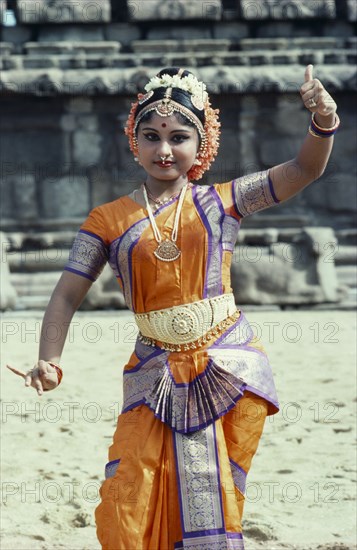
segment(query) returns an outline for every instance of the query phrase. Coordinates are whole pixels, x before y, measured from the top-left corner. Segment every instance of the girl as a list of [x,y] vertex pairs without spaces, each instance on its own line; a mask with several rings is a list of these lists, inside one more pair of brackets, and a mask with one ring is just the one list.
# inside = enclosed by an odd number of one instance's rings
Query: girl
[[106,465],[106,478],[100,490],[101,502],[96,510],[97,534],[103,550],[243,549],[242,521],[245,481],[262,432],[266,416],[278,412],[278,403],[271,368],[263,348],[256,338],[243,312],[236,307],[230,284],[230,262],[242,218],[289,199],[322,174],[328,161],[339,122],[334,101],[318,80],[313,78],[310,64],[300,91],[303,103],[312,114],[307,136],[296,158],[270,169],[212,186],[194,184],[210,166],[217,153],[220,128],[217,111],[212,108],[204,84],[188,71],[174,68],[165,69],[152,79],[132,107],[126,128],[132,152],[146,172],[146,181],[129,195],[93,209],[81,227],[73,245],[67,265],[53,293],[44,317],[38,362],[27,374],[9,366],[40,394],[53,389],[61,382],[62,371],[58,364],[65,341],[49,342],[44,338],[47,324],[55,322],[67,327],[90,287],[108,260],[123,291],[128,308],[134,312],[139,331],[134,351],[124,369],[124,400]]

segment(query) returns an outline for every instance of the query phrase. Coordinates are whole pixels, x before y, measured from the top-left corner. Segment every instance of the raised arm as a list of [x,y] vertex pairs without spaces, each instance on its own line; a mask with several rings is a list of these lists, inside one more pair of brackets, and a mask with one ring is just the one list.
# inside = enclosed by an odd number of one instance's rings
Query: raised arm
[[[313,126],[304,141],[300,150],[295,158],[284,163],[271,168],[269,172],[276,196],[279,201],[284,201],[295,195],[323,174],[329,159],[332,150],[334,138],[332,133],[338,124],[339,120],[336,114],[337,106],[335,102],[318,79],[314,79],[312,74],[313,66],[309,64],[305,71],[305,81],[300,90],[301,97],[305,107],[313,114],[317,127],[315,131]],[[321,137],[325,134],[329,137]]]

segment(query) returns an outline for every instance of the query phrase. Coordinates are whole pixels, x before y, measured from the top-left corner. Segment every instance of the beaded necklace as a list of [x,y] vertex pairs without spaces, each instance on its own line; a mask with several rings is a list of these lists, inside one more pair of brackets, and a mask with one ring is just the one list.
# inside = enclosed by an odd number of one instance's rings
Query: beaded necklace
[[159,260],[168,262],[178,259],[181,254],[181,252],[176,243],[178,232],[178,225],[181,211],[187,189],[193,185],[189,183],[184,185],[180,192],[166,200],[162,203],[164,204],[176,196],[180,195],[176,209],[174,224],[171,236],[171,239],[166,239],[163,241],[155,220],[152,209],[149,203],[149,199],[146,187],[146,185],[142,186],[143,193],[149,217],[155,238],[158,244],[158,246],[154,252],[154,254]]

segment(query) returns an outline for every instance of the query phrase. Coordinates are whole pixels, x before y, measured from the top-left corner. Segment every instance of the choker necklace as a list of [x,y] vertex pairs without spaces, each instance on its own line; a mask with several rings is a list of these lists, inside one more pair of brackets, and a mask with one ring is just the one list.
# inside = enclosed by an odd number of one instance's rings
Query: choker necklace
[[[162,199],[155,198],[151,193],[148,188],[145,182],[141,187],[145,187],[147,194],[148,198],[156,205],[156,210],[161,206],[166,204],[170,201],[178,196],[181,192],[181,190],[171,195],[170,197]],[[188,188],[190,188],[193,186],[191,182],[188,183]]]
[[178,225],[181,211],[187,189],[190,185],[186,183],[180,192],[180,195],[176,209],[176,213],[172,232],[171,239],[166,239],[163,241],[155,220],[148,198],[147,190],[145,185],[143,185],[143,192],[147,209],[155,238],[158,244],[158,246],[154,252],[154,254],[159,260],[168,262],[173,261],[179,258],[181,254],[181,252],[176,243],[178,231]]

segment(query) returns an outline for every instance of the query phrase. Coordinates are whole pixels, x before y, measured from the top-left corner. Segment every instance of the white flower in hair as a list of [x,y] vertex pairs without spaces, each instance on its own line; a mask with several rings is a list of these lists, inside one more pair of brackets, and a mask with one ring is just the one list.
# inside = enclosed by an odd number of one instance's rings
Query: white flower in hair
[[204,103],[207,99],[208,95],[206,91],[206,86],[203,82],[199,82],[195,76],[191,74],[182,78],[178,75],[171,76],[167,74],[163,74],[160,78],[156,76],[150,79],[149,83],[145,87],[146,92],[162,87],[169,87],[178,88],[188,92],[194,96],[201,97]]

